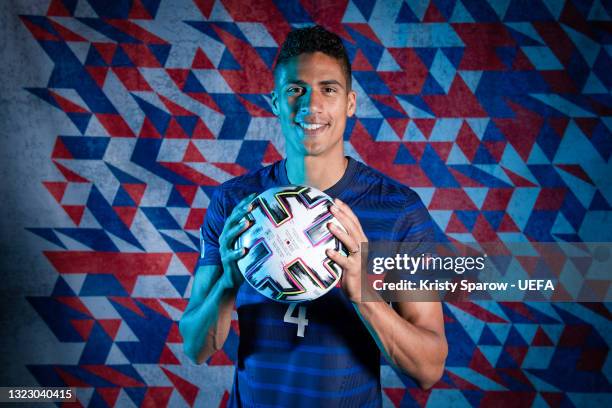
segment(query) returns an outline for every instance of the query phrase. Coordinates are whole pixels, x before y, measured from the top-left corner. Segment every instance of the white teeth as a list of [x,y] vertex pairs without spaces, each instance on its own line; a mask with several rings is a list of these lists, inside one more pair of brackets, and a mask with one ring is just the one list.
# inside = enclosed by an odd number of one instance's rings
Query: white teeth
[[300,123],[300,126],[305,129],[308,130],[315,130],[320,128],[325,125],[321,124],[314,124],[304,123]]

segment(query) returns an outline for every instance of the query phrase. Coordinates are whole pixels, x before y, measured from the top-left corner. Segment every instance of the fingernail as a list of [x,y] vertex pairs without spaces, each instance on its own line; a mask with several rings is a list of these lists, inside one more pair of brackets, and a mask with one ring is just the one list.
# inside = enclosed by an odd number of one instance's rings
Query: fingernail
[[338,210],[339,209],[335,206],[331,206],[330,209],[330,210],[332,213],[336,213]]

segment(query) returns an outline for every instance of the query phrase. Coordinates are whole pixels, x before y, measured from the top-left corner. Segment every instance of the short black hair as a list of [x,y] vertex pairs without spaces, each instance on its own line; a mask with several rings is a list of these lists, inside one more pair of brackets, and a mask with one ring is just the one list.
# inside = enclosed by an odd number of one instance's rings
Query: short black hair
[[342,41],[338,35],[327,30],[323,27],[318,25],[301,28],[291,31],[282,45],[275,64],[274,70],[283,63],[292,58],[307,53],[321,52],[339,61],[346,78],[347,84],[347,91],[351,89],[352,80],[351,67],[347,52]]

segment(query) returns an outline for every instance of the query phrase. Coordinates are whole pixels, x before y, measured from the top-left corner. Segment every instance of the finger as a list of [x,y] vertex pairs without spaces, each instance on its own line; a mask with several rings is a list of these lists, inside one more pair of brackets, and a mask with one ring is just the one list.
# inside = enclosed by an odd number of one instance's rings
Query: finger
[[235,261],[239,259],[245,255],[246,253],[246,248],[238,248],[238,249],[227,252],[222,258],[222,262],[225,263]]
[[256,193],[252,193],[243,199],[237,204],[228,218],[225,224],[233,224],[237,223],[240,219],[244,217],[245,214],[251,210],[249,207],[253,199],[256,195]]
[[337,251],[332,249],[326,249],[326,254],[328,257],[342,268],[345,269],[349,266],[349,262],[350,262],[348,258]]
[[358,252],[360,247],[359,242],[357,242],[355,238],[343,231],[339,227],[332,223],[328,223],[328,228],[333,235],[342,242],[349,252],[353,253]]
[[249,228],[250,224],[249,219],[244,218],[235,225],[230,228],[222,235],[221,240],[223,244],[231,247],[237,236],[238,236],[244,231]]
[[345,229],[348,234],[355,237],[359,237],[358,236],[359,231],[355,225],[355,224],[341,208],[337,206],[331,206],[330,209],[331,212]]
[[360,232],[365,236],[365,235],[362,228],[358,218],[356,215],[348,205],[338,198],[336,198],[335,201],[336,205],[340,208],[342,213],[346,214],[347,216],[353,223]]
[[231,244],[233,242],[233,238],[238,234],[230,230],[240,223],[251,209],[250,205],[256,193],[252,193],[239,202],[235,207],[230,215],[227,219],[225,223],[222,231],[220,235],[219,240],[220,244],[223,245]]

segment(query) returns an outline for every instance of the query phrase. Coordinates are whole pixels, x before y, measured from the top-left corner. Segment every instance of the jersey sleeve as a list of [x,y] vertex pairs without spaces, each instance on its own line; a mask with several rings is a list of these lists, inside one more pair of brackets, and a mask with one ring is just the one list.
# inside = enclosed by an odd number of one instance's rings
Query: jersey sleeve
[[204,222],[200,230],[200,258],[198,262],[198,266],[213,265],[222,265],[219,250],[219,240],[226,218],[223,187],[219,186],[214,192],[206,212]]
[[434,241],[434,233],[433,222],[427,209],[422,202],[419,196],[414,191],[410,190],[406,197],[406,202],[404,212],[396,221],[393,228],[393,240],[397,242],[417,242],[430,243]]
[[[423,255],[434,255],[436,250],[435,239],[435,234],[433,221],[427,209],[418,195],[413,190],[408,190],[406,195],[404,211],[394,224],[393,231],[393,242],[395,253],[402,254],[406,254],[412,257],[419,257]],[[394,270],[385,277],[385,282],[398,282],[402,280],[414,281],[416,277],[420,278],[422,277],[435,278],[434,272],[420,270],[417,275],[413,275],[413,271],[401,270]]]

